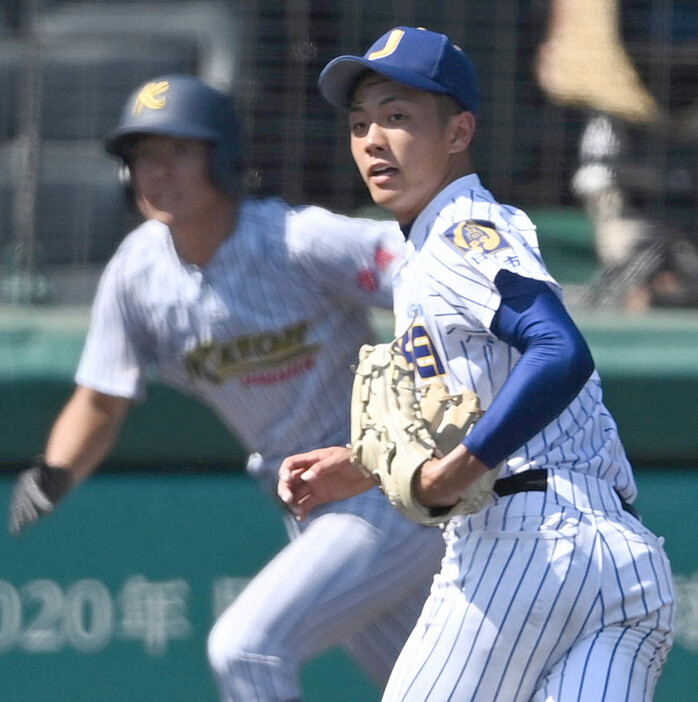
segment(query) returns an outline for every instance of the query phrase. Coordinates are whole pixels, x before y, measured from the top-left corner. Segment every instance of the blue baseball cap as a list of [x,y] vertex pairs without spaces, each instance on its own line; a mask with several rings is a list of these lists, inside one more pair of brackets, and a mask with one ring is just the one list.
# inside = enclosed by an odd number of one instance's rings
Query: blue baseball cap
[[398,83],[429,92],[448,95],[456,99],[464,109],[477,114],[480,106],[479,82],[476,69],[468,56],[445,35],[420,28],[402,26],[391,30],[379,38],[362,57],[350,55],[339,56],[328,63],[319,76],[318,85],[321,93],[326,100],[336,107],[349,107],[353,91],[359,76],[368,69]]

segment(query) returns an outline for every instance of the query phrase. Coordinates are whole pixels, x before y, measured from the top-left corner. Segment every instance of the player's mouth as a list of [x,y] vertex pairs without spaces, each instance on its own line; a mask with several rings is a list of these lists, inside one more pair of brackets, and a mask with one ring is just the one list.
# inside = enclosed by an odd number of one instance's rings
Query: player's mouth
[[176,205],[179,201],[175,194],[168,191],[159,191],[148,198],[153,205],[159,208],[167,208]]
[[398,169],[387,164],[375,164],[368,169],[368,179],[372,182],[378,185],[386,184],[397,175]]

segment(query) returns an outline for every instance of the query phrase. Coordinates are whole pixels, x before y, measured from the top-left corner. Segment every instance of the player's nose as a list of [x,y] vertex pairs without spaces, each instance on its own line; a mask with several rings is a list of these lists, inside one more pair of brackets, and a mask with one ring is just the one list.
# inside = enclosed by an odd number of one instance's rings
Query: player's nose
[[151,182],[156,183],[168,182],[171,178],[173,169],[171,161],[167,159],[159,159],[153,161],[145,172],[147,177]]
[[376,122],[372,122],[368,127],[365,137],[365,147],[367,151],[386,148],[387,143],[385,131],[381,125]]

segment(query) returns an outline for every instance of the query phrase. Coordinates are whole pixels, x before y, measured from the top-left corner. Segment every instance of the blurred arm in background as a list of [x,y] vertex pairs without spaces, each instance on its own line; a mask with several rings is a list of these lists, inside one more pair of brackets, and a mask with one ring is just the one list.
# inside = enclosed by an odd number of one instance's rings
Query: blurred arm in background
[[110,451],[115,442],[131,403],[129,399],[109,395],[78,385],[76,390],[56,420],[50,433],[45,453],[45,460],[50,465],[59,466],[70,471],[74,483],[79,482],[93,472]]
[[10,530],[15,535],[53,509],[70,489],[93,472],[113,447],[130,405],[130,400],[106,394],[78,385],[72,396],[57,418],[51,430],[44,455],[20,475],[14,487],[10,510]]

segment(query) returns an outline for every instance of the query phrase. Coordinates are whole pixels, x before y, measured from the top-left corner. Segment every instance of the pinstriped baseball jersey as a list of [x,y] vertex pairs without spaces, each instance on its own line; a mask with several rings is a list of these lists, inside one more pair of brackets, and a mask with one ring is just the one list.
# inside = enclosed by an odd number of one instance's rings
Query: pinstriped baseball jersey
[[99,287],[87,342],[76,376],[78,383],[108,394],[132,398],[143,398],[148,370],[154,369],[163,381],[208,404],[249,450],[264,457],[253,464],[275,484],[275,472],[283,456],[318,446],[347,443],[352,369],[360,343],[371,337],[366,305],[390,306],[392,261],[403,252],[404,240],[396,224],[343,217],[313,206],[298,211],[275,199],[243,202],[234,236],[229,237],[204,268],[183,263],[177,255],[168,228],[154,221],[146,222],[127,237],[107,267]]
[[[480,513],[453,518],[445,528],[446,556],[418,622],[396,664],[384,694],[383,702],[601,702],[649,702],[672,641],[675,597],[669,563],[660,540],[624,509],[618,494],[633,499],[637,489],[614,422],[603,405],[598,377],[595,373],[560,416],[506,460],[501,476],[536,468],[548,469],[547,485],[541,489],[493,497]],[[489,328],[500,301],[493,279],[502,268],[547,282],[559,295],[560,291],[541,260],[533,225],[521,211],[498,204],[473,174],[449,184],[418,217],[411,228],[405,260],[396,274],[396,325],[422,385],[438,374],[453,392],[469,387],[479,393],[487,409],[518,359],[519,353],[496,338]]]
[[[470,175],[453,183],[441,192],[419,216],[411,228],[405,261],[396,273],[395,290],[396,331],[405,338],[406,349],[414,361],[418,383],[425,384],[438,374],[454,394],[468,388],[476,391],[485,410],[501,388],[520,356],[517,350],[497,338],[488,328],[501,300],[494,282],[495,276],[502,269],[547,282],[561,298],[561,290],[545,267],[539,250],[534,225],[521,210],[499,204],[480,183],[477,175]],[[634,478],[618,436],[616,425],[604,405],[598,374],[594,373],[582,390],[565,411],[509,458],[502,469],[501,476],[527,469],[557,466],[606,480],[618,488],[626,499],[633,500],[636,494]]]

